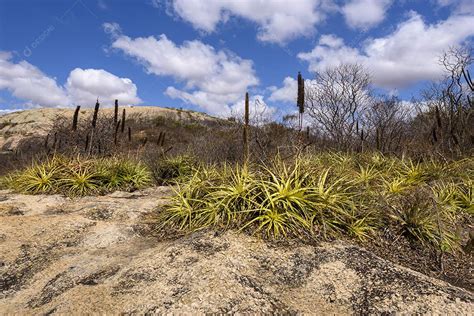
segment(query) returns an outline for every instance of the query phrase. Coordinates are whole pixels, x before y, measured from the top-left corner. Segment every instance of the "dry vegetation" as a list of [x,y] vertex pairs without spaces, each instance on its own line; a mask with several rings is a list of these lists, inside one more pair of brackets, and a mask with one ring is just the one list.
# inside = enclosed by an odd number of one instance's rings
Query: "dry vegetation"
[[[153,185],[174,185],[175,194],[166,207],[161,208],[156,217],[156,227],[163,232],[184,233],[207,228],[242,230],[274,239],[299,237],[306,240],[344,238],[367,243],[391,235],[394,243],[402,238],[424,247],[437,254],[448,252],[463,258],[471,255],[473,239],[469,237],[474,213],[474,160],[472,156],[474,145],[473,84],[467,69],[471,62],[471,54],[465,50],[451,50],[441,59],[448,73],[444,80],[430,86],[416,109],[408,109],[396,98],[374,97],[370,89],[370,78],[359,65],[341,65],[318,75],[315,80],[306,84],[299,78],[298,100],[299,114],[286,116],[279,122],[269,122],[258,116],[250,117],[247,95],[245,120],[198,120],[162,116],[151,120],[135,115],[130,115],[116,104],[114,112],[102,113],[98,102],[90,115],[81,114],[79,106],[73,118],[57,119],[48,135],[40,141],[26,142],[13,154],[2,160],[4,173],[9,169],[15,169],[2,178],[1,186],[25,193],[60,193],[74,196],[106,193],[115,190],[132,190]],[[313,125],[303,132],[302,118],[306,111]]]

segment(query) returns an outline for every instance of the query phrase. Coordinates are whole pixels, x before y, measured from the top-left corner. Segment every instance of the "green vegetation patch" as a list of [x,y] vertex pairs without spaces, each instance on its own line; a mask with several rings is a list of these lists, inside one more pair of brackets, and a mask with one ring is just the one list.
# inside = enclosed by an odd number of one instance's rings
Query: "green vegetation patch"
[[156,183],[161,185],[172,184],[179,182],[184,181],[188,178],[194,173],[196,164],[192,157],[184,155],[181,155],[173,157],[167,157],[154,161],[150,164],[151,166],[153,176]]
[[152,177],[150,169],[140,162],[131,159],[115,158],[102,158],[90,159],[79,156],[72,158],[68,158],[61,156],[56,156],[41,162],[36,162],[27,168],[13,173],[4,178],[0,183],[5,188],[11,189],[17,192],[31,194],[64,194],[70,196],[81,196],[95,194],[101,194],[116,190],[135,190],[152,184]]
[[374,238],[388,227],[413,240],[447,251],[459,250],[459,236],[455,234],[457,224],[473,217],[473,186],[472,169],[473,159],[466,159],[462,162],[443,163],[432,161],[416,162],[410,159],[387,157],[377,154],[354,155],[335,153],[326,153],[301,157],[290,162],[277,159],[268,165],[251,165],[247,167],[206,165],[194,169],[193,174],[178,182],[175,195],[160,214],[158,221],[160,228],[171,228],[188,232],[209,227],[245,229],[272,238],[291,236],[320,236],[325,237],[348,236],[362,241]]

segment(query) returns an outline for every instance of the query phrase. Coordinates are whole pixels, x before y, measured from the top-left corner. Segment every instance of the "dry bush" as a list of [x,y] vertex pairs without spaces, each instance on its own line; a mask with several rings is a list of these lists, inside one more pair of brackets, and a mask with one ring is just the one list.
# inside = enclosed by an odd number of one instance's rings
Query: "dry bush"
[[314,80],[310,82],[306,89],[306,106],[313,123],[314,128],[319,130],[333,143],[333,147],[339,150],[349,150],[353,147],[355,140],[359,138],[359,129],[363,127],[363,118],[368,106],[373,102],[371,88],[370,86],[371,82],[370,76],[366,70],[360,65],[356,64],[341,64],[341,65],[327,69],[317,74]]

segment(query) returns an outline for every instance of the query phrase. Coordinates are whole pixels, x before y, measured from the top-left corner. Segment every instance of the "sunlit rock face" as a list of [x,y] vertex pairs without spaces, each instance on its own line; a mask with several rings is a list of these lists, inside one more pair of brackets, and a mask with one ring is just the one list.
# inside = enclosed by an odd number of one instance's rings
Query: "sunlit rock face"
[[388,313],[469,314],[473,307],[474,298],[471,293],[384,260],[361,248],[342,241],[312,245],[296,241],[270,242],[239,232],[202,231],[183,236],[166,237],[159,236],[150,224],[150,217],[158,211],[172,193],[170,187],[157,187],[132,193],[117,192],[104,196],[71,199],[56,195],[19,195],[0,190],[0,286],[1,290],[0,309],[5,313],[37,314],[52,313],[175,313],[179,314],[214,313],[288,313],[319,314]]

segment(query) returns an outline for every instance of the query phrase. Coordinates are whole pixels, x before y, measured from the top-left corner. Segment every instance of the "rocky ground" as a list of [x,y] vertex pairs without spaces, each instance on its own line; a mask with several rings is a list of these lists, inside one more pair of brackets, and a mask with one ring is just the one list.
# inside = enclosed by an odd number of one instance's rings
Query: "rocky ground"
[[310,245],[295,241],[272,243],[244,234],[230,231],[223,233],[207,231],[167,240],[150,233],[147,217],[165,202],[171,191],[166,186],[130,193],[118,192],[102,197],[87,197],[73,200],[59,196],[29,196],[0,191],[0,311],[4,314],[13,314],[158,313],[260,313],[269,312],[315,314],[387,313],[470,314],[474,308],[474,295],[470,292],[389,262],[359,247],[344,241]]

